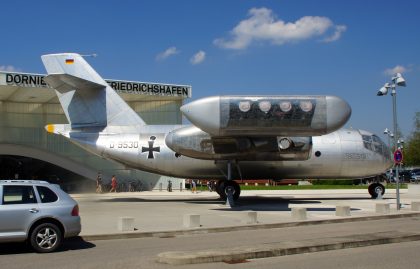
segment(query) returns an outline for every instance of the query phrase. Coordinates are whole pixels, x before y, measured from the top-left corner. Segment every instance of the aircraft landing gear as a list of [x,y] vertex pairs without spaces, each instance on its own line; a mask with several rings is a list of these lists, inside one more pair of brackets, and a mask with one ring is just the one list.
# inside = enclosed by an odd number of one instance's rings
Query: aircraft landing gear
[[230,207],[234,207],[234,201],[235,201],[239,198],[240,194],[240,187],[238,183],[232,180],[232,174],[231,167],[232,169],[232,164],[229,160],[227,163],[227,180],[221,180],[217,183],[216,188],[217,193],[220,195],[221,199],[226,200],[226,205]]
[[385,192],[385,186],[377,182],[373,182],[375,183],[370,184],[368,188],[369,193],[373,199],[375,199],[377,198],[379,193],[381,193],[381,196],[383,196]]
[[233,200],[234,201],[238,200],[241,192],[240,187],[238,183],[232,180],[221,180],[217,183],[216,187],[216,191],[220,196],[222,200],[226,200],[228,196],[228,192],[231,191]]

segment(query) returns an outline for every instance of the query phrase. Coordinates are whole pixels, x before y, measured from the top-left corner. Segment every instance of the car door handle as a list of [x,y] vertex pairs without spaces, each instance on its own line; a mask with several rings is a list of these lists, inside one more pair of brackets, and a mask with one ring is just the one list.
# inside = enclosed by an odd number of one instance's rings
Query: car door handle
[[33,208],[29,210],[29,212],[33,213],[37,213],[40,211],[34,208]]

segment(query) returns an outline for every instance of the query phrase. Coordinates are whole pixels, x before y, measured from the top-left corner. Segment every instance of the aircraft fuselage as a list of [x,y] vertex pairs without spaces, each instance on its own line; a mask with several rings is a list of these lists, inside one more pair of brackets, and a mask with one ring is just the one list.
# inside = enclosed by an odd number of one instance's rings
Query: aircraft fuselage
[[[293,178],[360,178],[373,176],[381,173],[392,165],[389,150],[381,140],[376,136],[364,131],[351,129],[342,129],[325,135],[312,137],[312,148],[308,160],[292,161],[238,161],[233,163],[233,178],[249,179],[268,178],[274,179]],[[227,171],[226,164],[228,160],[201,160],[180,155],[169,148],[164,141],[169,132],[182,127],[183,126],[157,126],[149,125],[144,127],[145,131],[138,134],[129,134],[95,133],[91,135],[85,132],[81,133],[71,132],[66,135],[74,142],[85,149],[103,157],[117,161],[131,167],[146,171],[175,177],[186,178],[225,179]]]

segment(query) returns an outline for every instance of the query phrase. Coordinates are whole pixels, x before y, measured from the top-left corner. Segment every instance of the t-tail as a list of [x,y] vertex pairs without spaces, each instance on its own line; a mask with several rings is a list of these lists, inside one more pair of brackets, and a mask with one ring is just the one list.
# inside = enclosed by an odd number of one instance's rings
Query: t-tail
[[64,53],[44,55],[41,57],[48,74],[44,79],[55,90],[68,121],[70,125],[51,124],[46,126],[47,131],[62,134],[73,131],[96,132],[105,132],[113,127],[120,127],[126,130],[137,131],[146,124],[111,87],[107,83],[85,60],[81,55],[73,53]]

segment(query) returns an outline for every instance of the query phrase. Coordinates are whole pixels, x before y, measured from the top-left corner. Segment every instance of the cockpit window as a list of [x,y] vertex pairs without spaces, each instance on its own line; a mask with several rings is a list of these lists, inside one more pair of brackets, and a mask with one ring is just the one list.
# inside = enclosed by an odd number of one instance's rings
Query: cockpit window
[[373,151],[372,144],[372,140],[371,136],[366,135],[362,135],[363,143],[364,143],[364,147],[369,150]]
[[378,136],[374,135],[370,136],[371,135],[362,135],[362,137],[364,145],[365,148],[371,151],[373,151],[383,156],[388,159],[390,156],[388,147],[386,146]]

